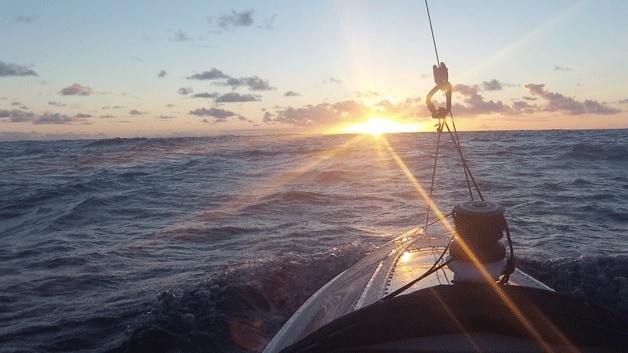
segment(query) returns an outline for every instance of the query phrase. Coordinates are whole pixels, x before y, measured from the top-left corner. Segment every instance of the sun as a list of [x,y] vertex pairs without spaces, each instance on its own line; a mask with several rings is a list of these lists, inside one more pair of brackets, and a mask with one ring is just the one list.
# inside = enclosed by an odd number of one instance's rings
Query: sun
[[348,133],[369,134],[375,137],[381,136],[383,134],[392,133],[415,132],[422,131],[422,125],[415,123],[407,123],[395,121],[379,117],[372,117],[365,122],[345,127],[340,131],[344,133]]

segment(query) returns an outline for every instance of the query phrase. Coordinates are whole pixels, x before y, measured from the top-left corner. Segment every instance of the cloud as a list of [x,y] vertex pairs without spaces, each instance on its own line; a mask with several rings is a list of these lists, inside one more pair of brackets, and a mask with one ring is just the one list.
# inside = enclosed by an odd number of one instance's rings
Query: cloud
[[490,80],[492,81],[484,81],[482,84],[482,86],[483,90],[488,91],[499,91],[503,90],[503,87],[499,81],[495,79]]
[[[72,124],[78,122],[86,123],[86,119],[85,114],[78,114],[75,116],[69,116],[64,114],[54,113],[55,114],[46,112],[41,116],[33,120],[33,124]],[[91,115],[88,116],[91,117]]]
[[10,122],[26,122],[31,121],[35,119],[35,114],[21,110],[0,110],[0,121],[4,119],[8,120]]
[[364,92],[360,91],[357,91],[357,97],[365,97],[363,98],[376,97],[381,96],[378,92],[372,91],[368,91]]
[[257,27],[263,28],[267,30],[273,30],[274,28],[274,23],[277,17],[277,14],[274,14],[269,17],[265,19],[262,21],[262,25]]
[[84,113],[77,113],[76,116],[76,118],[91,118],[92,116],[92,115]]
[[610,115],[620,113],[621,110],[606,105],[593,100],[577,101],[571,97],[567,97],[559,93],[551,92],[547,91],[544,84],[528,84],[524,86],[533,96],[539,97],[545,101],[545,105],[538,108],[541,110],[553,112],[562,112],[569,115],[594,114]]
[[266,123],[273,123],[274,119],[274,115],[273,114],[269,112],[265,112],[263,118],[263,122]]
[[31,23],[35,21],[40,17],[36,15],[19,15],[21,16],[16,16],[15,19],[16,22],[25,23]]
[[214,85],[221,86],[229,86],[234,90],[242,86],[248,87],[251,91],[265,91],[274,90],[277,88],[270,86],[268,81],[255,75],[248,77],[235,78],[222,72],[223,71],[213,68],[211,70],[189,76],[188,79],[203,80],[223,80],[225,81],[213,83]]
[[288,91],[283,95],[286,97],[291,97],[300,96],[300,94],[296,92],[292,91]]
[[146,113],[147,112],[143,112],[135,109],[133,109],[129,111],[129,114],[132,115],[145,115]]
[[213,67],[210,71],[206,71],[202,73],[193,75],[188,77],[188,79],[204,80],[208,80],[225,79],[231,78],[231,76],[225,74],[221,71]]
[[290,107],[277,111],[275,115],[266,112],[264,116],[264,122],[269,123],[276,123],[287,124],[297,126],[326,126],[355,121],[363,118],[369,109],[360,103],[353,101],[344,101],[333,104],[325,103],[314,105],[310,105],[300,108],[296,108]]
[[92,91],[90,87],[83,86],[77,83],[74,83],[74,84],[68,87],[62,89],[60,92],[63,95],[74,95],[85,96],[90,95]]
[[202,93],[195,94],[190,98],[211,98],[211,99],[215,98],[221,94],[214,92],[215,93],[204,92]]
[[193,41],[194,39],[181,31],[178,32],[174,34],[176,35],[171,39],[174,41],[182,42],[186,42]]
[[36,72],[29,68],[25,66],[18,65],[10,63],[6,63],[0,60],[0,77],[17,76],[39,76]]
[[500,101],[494,102],[493,100],[485,101],[483,96],[479,95],[479,86],[477,85],[470,86],[462,84],[458,84],[453,87],[453,92],[463,96],[464,100],[464,104],[457,103],[453,105],[452,112],[458,114],[475,116],[474,115],[497,113],[511,113],[511,108]]
[[559,66],[555,66],[554,69],[554,71],[574,71],[574,70],[568,67]]
[[231,92],[215,97],[215,102],[218,103],[244,102],[260,101],[262,97],[258,95],[246,94],[240,94],[235,92]]
[[269,85],[268,80],[262,79],[255,75],[250,77],[235,78],[231,78],[227,79],[225,83],[216,83],[219,85],[225,86],[223,85],[229,86],[234,90],[242,86],[248,87],[252,91],[265,91],[276,90],[276,88]]
[[619,103],[622,104],[628,104],[628,99],[622,99],[624,100],[620,100]]
[[167,74],[167,72],[163,70],[161,70],[158,75],[158,78],[162,78],[166,76]]
[[[198,109],[189,112],[189,114],[199,116],[199,117],[206,116],[214,118],[213,122],[222,122],[226,121],[229,117],[238,116],[233,112],[213,107],[209,109],[203,108]],[[207,120],[204,121],[208,122]]]
[[106,134],[100,133],[95,134],[87,133],[76,133],[72,132],[62,133],[41,133],[33,131],[29,132],[18,132],[15,131],[11,132],[0,132],[0,140],[3,141],[35,140],[43,140],[47,141],[58,140],[95,139],[100,139],[107,138]]
[[269,112],[265,112],[262,121],[269,124],[276,123],[305,127],[304,126],[319,128],[337,125],[363,122],[370,117],[374,116],[389,117],[396,120],[402,120],[425,119],[429,117],[429,113],[423,101],[420,97],[411,97],[402,102],[396,102],[391,99],[383,99],[377,102],[368,104],[352,100],[348,100],[334,103],[324,103],[316,105],[309,105],[299,108],[290,107],[284,108],[279,108],[273,113]]
[[188,95],[194,92],[193,91],[191,88],[189,88],[182,87],[178,89],[178,93],[181,95]]
[[252,25],[254,21],[252,16],[253,14],[253,10],[246,10],[239,12],[234,11],[236,10],[231,10],[231,12],[227,14],[222,15],[218,20],[216,27],[223,29],[229,29],[235,27],[247,27]]
[[329,77],[330,82],[332,83],[336,83],[341,84],[342,82],[341,80],[331,77]]
[[46,104],[53,106],[60,107],[65,107],[66,105],[66,104],[56,101],[50,101]]

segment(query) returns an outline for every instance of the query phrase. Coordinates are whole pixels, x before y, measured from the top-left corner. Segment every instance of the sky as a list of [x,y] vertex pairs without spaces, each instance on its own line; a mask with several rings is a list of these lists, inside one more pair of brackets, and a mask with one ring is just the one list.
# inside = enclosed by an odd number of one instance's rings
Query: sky
[[[424,1],[115,1],[58,1],[0,0],[0,140],[177,136],[189,136],[242,133],[299,132],[310,133],[335,132],[375,117],[418,126],[431,132],[435,123],[425,106],[425,97],[434,85],[432,66],[437,62]],[[628,129],[628,2],[622,0],[576,1],[455,1],[429,1],[439,59],[447,65],[453,90],[452,109],[458,130]],[[437,92],[435,100],[443,102],[444,96]]]

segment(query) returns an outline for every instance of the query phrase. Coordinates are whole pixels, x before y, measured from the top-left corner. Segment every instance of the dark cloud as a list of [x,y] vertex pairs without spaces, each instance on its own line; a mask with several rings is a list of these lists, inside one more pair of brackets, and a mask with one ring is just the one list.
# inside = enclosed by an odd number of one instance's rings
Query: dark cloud
[[205,80],[224,80],[224,81],[213,83],[218,86],[229,86],[234,90],[242,86],[248,87],[251,91],[265,91],[274,90],[277,88],[270,86],[268,81],[255,75],[248,77],[235,78],[222,72],[223,71],[213,68],[211,70],[189,76],[188,79]]
[[54,101],[50,101],[46,104],[53,106],[60,107],[64,107],[67,105],[65,104],[60,102]]
[[226,82],[216,84],[223,86],[229,86],[234,90],[242,86],[248,87],[252,91],[266,91],[275,90],[276,88],[269,85],[268,80],[262,79],[255,75],[250,77],[234,78],[230,78],[226,80]]
[[173,116],[169,116],[161,115],[157,118],[164,120],[170,120],[175,118]]
[[11,122],[26,122],[31,121],[35,119],[35,114],[21,110],[0,110],[0,120],[5,119]]
[[619,103],[622,104],[628,104],[628,99],[622,99],[624,100],[620,100]]
[[145,115],[146,113],[147,112],[143,112],[135,109],[133,109],[129,111],[129,114],[132,115]]
[[262,97],[258,95],[246,94],[241,94],[234,92],[229,93],[223,94],[215,97],[215,102],[218,103],[244,102],[260,101]]
[[288,91],[283,95],[286,97],[291,97],[300,96],[300,94],[296,92],[292,91]]
[[231,10],[231,12],[227,14],[222,15],[218,20],[216,26],[222,29],[229,29],[235,27],[247,27],[252,25],[254,21],[252,16],[253,14],[253,10],[246,10],[239,12],[234,11],[236,10]]
[[178,89],[178,93],[181,95],[188,95],[194,92],[193,91],[191,88],[187,88],[183,87]]
[[213,107],[209,109],[203,108],[197,109],[189,112],[189,114],[199,116],[208,116],[214,118],[215,122],[219,122],[226,121],[227,118],[234,116],[236,116],[236,114],[230,111],[229,111]]
[[341,80],[331,77],[329,77],[329,81],[332,83],[336,83],[341,84],[342,82]]
[[214,92],[215,93],[204,92],[202,93],[195,94],[190,98],[210,98],[212,99],[217,97],[221,94]]
[[81,114],[74,116],[69,116],[64,114],[54,113],[44,113],[43,115],[37,118],[33,122],[33,124],[71,124],[79,122],[84,123],[86,122],[86,117]]
[[567,97],[561,94],[547,91],[544,84],[528,84],[524,86],[533,96],[537,96],[544,100],[546,104],[543,106],[539,107],[540,111],[561,112],[571,115],[594,114],[610,115],[620,113],[621,110],[606,105],[593,100],[577,101],[571,97]]
[[174,41],[182,42],[186,42],[193,41],[193,38],[189,36],[181,31],[180,31],[176,33],[172,39]]
[[193,75],[188,77],[188,79],[205,80],[227,79],[231,78],[231,76],[225,74],[221,71],[213,67],[210,71],[206,71],[202,73]]
[[77,115],[76,113],[76,118],[91,118],[92,116],[92,115],[84,113],[78,113]]
[[263,122],[266,123],[273,123],[274,119],[275,116],[271,113],[266,111],[264,114],[263,118]]
[[22,105],[20,104],[22,103],[15,101],[11,103],[11,105],[16,106]]
[[482,84],[482,86],[483,90],[488,91],[498,91],[503,90],[503,86],[502,85],[498,80],[494,79],[490,80],[492,81],[484,81]]
[[37,73],[28,67],[0,61],[0,77],[17,76],[38,76]]
[[559,66],[555,66],[554,69],[554,71],[574,71],[574,70],[568,67]]
[[83,86],[77,83],[74,83],[74,84],[68,87],[62,89],[60,92],[63,95],[74,95],[85,96],[90,95],[92,91],[90,87]]
[[36,15],[19,15],[21,16],[16,16],[15,19],[16,22],[25,23],[31,23],[35,21],[40,17]]
[[523,99],[530,101],[536,101],[537,99],[538,98],[527,96],[523,96]]
[[166,76],[167,74],[167,72],[163,70],[161,70],[158,74],[158,78],[162,78]]

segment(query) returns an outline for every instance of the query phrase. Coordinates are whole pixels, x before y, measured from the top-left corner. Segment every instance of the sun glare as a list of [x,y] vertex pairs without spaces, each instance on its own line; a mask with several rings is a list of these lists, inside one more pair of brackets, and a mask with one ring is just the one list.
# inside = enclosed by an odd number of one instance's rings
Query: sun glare
[[391,133],[414,132],[421,131],[422,127],[420,124],[414,123],[405,123],[386,119],[379,117],[373,117],[365,122],[346,127],[341,130],[344,133],[350,133],[369,134],[373,136],[379,136],[383,134]]

